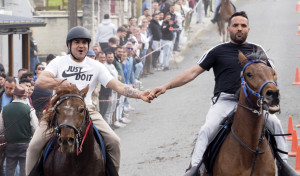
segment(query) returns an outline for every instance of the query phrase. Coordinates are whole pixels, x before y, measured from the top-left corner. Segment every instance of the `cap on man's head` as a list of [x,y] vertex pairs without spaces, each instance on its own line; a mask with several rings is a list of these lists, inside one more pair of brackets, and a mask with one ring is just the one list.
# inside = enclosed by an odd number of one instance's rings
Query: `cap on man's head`
[[95,52],[93,50],[89,50],[87,53],[87,56],[96,56]]
[[14,90],[13,93],[13,95],[17,96],[21,96],[19,97],[24,96],[26,95],[26,93],[25,88],[21,87],[23,86],[17,85]]

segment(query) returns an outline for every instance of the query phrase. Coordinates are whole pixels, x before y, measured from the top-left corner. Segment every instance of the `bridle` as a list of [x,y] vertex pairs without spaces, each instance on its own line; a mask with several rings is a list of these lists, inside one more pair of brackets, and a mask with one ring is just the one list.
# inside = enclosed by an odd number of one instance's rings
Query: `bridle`
[[[271,83],[278,87],[278,85],[276,81],[267,81],[262,84],[258,92],[255,91],[250,88],[245,80],[244,75],[245,69],[250,65],[253,63],[262,63],[266,65],[267,65],[266,62],[256,59],[258,60],[253,60],[249,62],[244,66],[242,71],[241,74],[241,84],[245,95],[247,99],[247,100],[251,106],[255,107],[253,103],[251,101],[247,92],[248,91],[252,94],[256,96],[258,100],[257,101],[256,105],[259,109],[259,110],[252,108],[246,106],[240,103],[238,103],[238,105],[246,109],[259,116],[263,113],[263,109],[267,111],[266,113],[265,122],[259,139],[257,140],[259,141],[257,146],[255,150],[252,149],[243,142],[235,133],[232,127],[231,126],[231,131],[235,139],[246,149],[255,155],[254,158],[250,175],[251,176],[253,175],[254,169],[258,155],[260,154],[264,154],[267,150],[268,149],[268,145],[266,145],[266,149],[261,152],[260,151],[261,145],[265,137],[266,131],[266,127],[265,127],[267,122],[269,113],[268,114],[268,106],[263,103],[263,97],[261,94],[263,89],[267,84]],[[268,135],[268,144],[269,142],[270,137]]]
[[261,93],[263,89],[268,83],[272,83],[273,84],[277,87],[278,87],[278,85],[276,81],[267,81],[262,84],[258,92],[255,91],[250,88],[245,80],[244,76],[244,72],[247,67],[253,63],[263,63],[266,65],[267,65],[266,62],[265,62],[261,60],[253,60],[249,62],[243,67],[243,69],[241,73],[241,84],[245,95],[247,99],[247,100],[251,106],[255,107],[255,106],[251,101],[247,92],[248,91],[252,94],[256,96],[258,99],[256,105],[260,109],[259,111],[255,109],[251,108],[248,107],[239,103],[240,106],[249,110],[253,113],[258,114],[256,115],[260,116],[262,112],[262,110],[267,110],[265,106],[263,106],[263,97],[261,94]]
[[[60,137],[61,133],[61,128],[63,127],[67,127],[73,129],[75,133],[75,145],[77,150],[77,155],[82,152],[82,146],[86,135],[91,124],[91,120],[87,109],[85,106],[85,116],[79,128],[77,128],[72,124],[66,122],[59,124],[58,123],[56,115],[56,112],[55,113],[50,123],[50,127],[53,127],[55,130],[55,135],[58,137]],[[75,94],[66,94],[62,96],[58,100],[53,107],[53,112],[54,110],[55,112],[57,107],[64,101],[70,98],[79,98],[84,104],[84,99],[82,96]],[[88,123],[88,127],[84,136],[83,139],[81,134],[83,129]]]

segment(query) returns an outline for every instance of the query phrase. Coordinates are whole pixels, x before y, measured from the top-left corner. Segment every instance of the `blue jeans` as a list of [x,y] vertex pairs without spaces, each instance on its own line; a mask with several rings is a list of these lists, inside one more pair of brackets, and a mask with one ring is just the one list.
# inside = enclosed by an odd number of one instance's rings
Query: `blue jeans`
[[173,46],[173,42],[168,40],[161,40],[161,46],[163,46],[163,65],[164,67],[168,67],[169,65],[169,61],[171,54]]
[[138,62],[140,63],[135,64],[135,70],[136,68],[135,73],[135,78],[138,79],[139,79],[140,76],[143,70],[143,66],[144,67],[142,63],[143,62]]
[[143,58],[142,61],[143,65],[144,65],[146,57],[145,57],[144,56],[147,54],[147,50],[149,49],[143,49],[142,52],[142,57],[143,57],[145,58]]

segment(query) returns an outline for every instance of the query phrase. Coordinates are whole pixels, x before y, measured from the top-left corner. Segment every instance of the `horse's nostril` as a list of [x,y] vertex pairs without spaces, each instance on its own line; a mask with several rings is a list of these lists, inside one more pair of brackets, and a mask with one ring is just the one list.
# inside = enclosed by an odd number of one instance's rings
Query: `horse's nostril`
[[273,98],[279,98],[279,91],[277,90],[268,90],[266,93],[266,97]]
[[268,90],[266,93],[267,98],[268,97],[271,97],[272,96],[274,92],[272,90]]
[[69,145],[73,145],[75,141],[75,139],[70,137],[69,139],[68,137],[68,141],[67,141]]

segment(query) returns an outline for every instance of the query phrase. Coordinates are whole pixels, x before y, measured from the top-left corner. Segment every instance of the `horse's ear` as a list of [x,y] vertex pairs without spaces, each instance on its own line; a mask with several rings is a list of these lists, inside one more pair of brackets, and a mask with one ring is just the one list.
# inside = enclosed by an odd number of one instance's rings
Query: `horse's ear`
[[249,61],[241,51],[239,51],[238,56],[240,62],[243,67],[244,67]]
[[89,89],[89,83],[86,87],[79,92],[79,95],[83,97],[84,99]]

